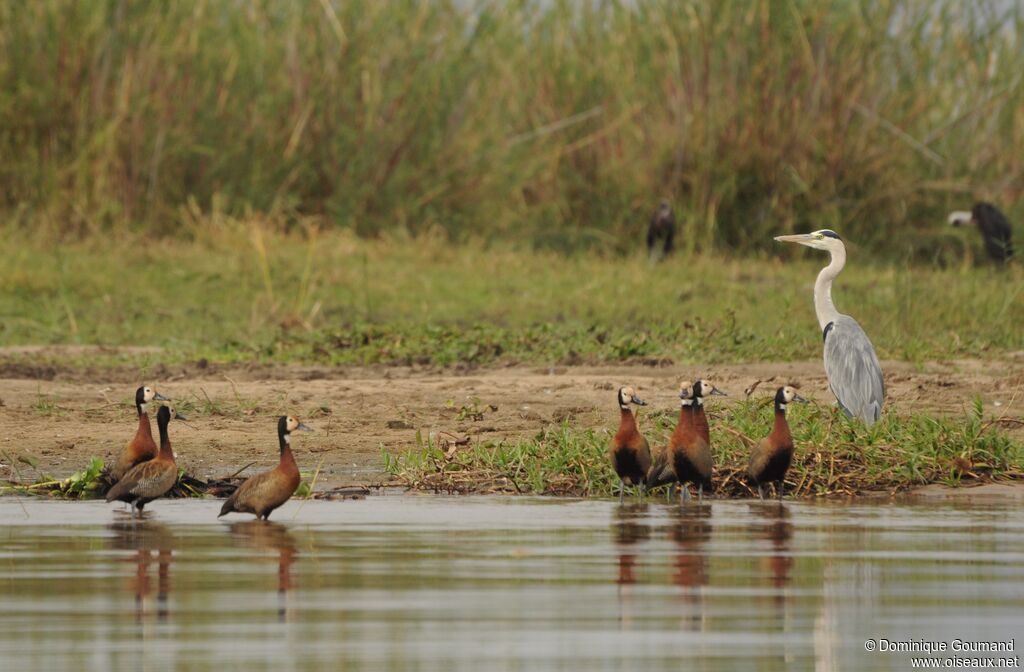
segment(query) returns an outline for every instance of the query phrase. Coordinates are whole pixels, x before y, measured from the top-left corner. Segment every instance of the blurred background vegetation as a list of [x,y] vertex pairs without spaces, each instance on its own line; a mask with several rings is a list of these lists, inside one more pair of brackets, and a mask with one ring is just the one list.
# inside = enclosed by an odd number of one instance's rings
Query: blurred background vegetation
[[619,252],[637,247],[647,219],[660,197],[672,200],[683,229],[678,239],[687,252],[766,250],[774,233],[828,227],[889,259],[947,260],[962,256],[964,238],[945,227],[944,214],[983,198],[997,202],[1015,222],[1024,218],[1020,198],[1024,182],[1024,10],[1019,2],[739,0],[550,1],[200,0],[193,2],[2,0],[0,8],[0,214],[9,229],[51,231],[64,240],[104,233],[195,236],[195,228],[218,216],[256,220],[277,230],[338,227],[364,236],[428,234],[450,240],[510,241],[533,248]]

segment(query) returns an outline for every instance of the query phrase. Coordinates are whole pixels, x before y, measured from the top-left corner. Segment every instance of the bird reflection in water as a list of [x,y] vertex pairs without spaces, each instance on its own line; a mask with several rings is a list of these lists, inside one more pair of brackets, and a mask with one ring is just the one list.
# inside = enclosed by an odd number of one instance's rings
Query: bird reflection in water
[[157,603],[156,608],[157,620],[162,623],[167,621],[169,613],[168,601],[171,587],[170,580],[170,567],[173,557],[175,538],[167,526],[152,520],[118,521],[110,524],[109,528],[114,534],[111,544],[112,549],[135,551],[134,555],[125,560],[135,563],[135,572],[128,582],[128,589],[134,593],[136,622],[143,622],[147,613],[147,603],[152,591],[150,568],[155,559],[157,566]]
[[697,629],[701,622],[705,613],[703,588],[708,584],[708,562],[706,547],[712,532],[710,505],[699,504],[682,507],[671,507],[671,514],[673,518],[670,528],[670,536],[677,549],[672,577],[672,582],[681,589],[681,600],[690,607],[688,616],[684,617],[683,625],[692,629]]
[[[771,599],[774,609],[773,627],[787,633],[791,632],[791,624],[785,611],[790,596],[787,588],[791,580],[791,572],[794,560],[791,551],[793,532],[789,508],[781,502],[756,502],[751,508],[754,521],[750,529],[750,537],[767,541],[770,546],[769,554],[758,558],[758,576],[764,579],[771,587]],[[788,646],[789,638],[784,638],[783,650],[778,660],[781,668],[790,667],[794,663],[793,653]]]
[[617,580],[620,611],[620,623],[625,628],[632,626],[632,594],[631,587],[636,581],[635,569],[637,544],[647,541],[650,536],[650,527],[646,520],[648,506],[645,502],[623,505],[615,509],[615,516],[612,527],[615,537],[615,542],[618,548],[618,573]]
[[291,571],[297,555],[295,538],[284,525],[269,521],[247,520],[232,523],[229,528],[231,533],[243,546],[259,550],[268,550],[277,551],[278,573],[278,617],[281,622],[291,621],[292,612],[289,601],[289,594],[293,587]]
[[763,530],[759,536],[771,542],[772,552],[768,557],[768,566],[771,584],[774,589],[773,598],[777,605],[782,606],[786,598],[785,589],[789,582],[793,561],[791,550],[791,543],[793,532],[793,526],[789,521],[790,513],[787,507],[781,503],[767,504],[756,507],[763,517]]

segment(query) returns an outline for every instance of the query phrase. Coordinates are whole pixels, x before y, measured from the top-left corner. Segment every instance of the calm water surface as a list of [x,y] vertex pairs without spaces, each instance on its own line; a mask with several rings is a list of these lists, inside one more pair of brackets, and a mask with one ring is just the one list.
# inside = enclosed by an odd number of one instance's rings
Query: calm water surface
[[268,523],[216,520],[217,501],[158,501],[135,524],[115,505],[0,498],[0,667],[7,669],[140,669],[633,670],[910,669],[910,653],[866,653],[864,640],[1016,639],[1017,654],[1024,643],[1024,519],[1018,503],[975,505],[818,504],[717,501],[684,509],[658,502],[621,508],[615,502],[538,499],[381,496],[360,501],[289,503]]

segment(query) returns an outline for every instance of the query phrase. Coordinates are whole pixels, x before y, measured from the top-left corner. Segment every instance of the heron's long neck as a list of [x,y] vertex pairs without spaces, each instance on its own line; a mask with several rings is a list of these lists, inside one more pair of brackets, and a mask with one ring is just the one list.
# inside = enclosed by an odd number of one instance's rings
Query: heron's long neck
[[845,248],[839,248],[830,252],[831,256],[830,264],[821,270],[817,277],[814,288],[814,300],[816,313],[819,325],[822,330],[831,322],[835,321],[840,315],[833,303],[831,295],[832,282],[839,274],[845,266],[846,257]]

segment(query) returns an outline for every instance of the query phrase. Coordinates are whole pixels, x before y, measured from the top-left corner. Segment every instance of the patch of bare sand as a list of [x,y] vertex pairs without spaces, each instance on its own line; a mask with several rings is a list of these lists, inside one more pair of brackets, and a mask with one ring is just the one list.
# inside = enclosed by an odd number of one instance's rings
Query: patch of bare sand
[[[416,432],[484,439],[532,435],[547,423],[568,417],[580,425],[613,427],[618,420],[614,397],[617,386],[631,383],[653,408],[676,408],[676,385],[681,378],[708,377],[733,396],[721,403],[731,403],[759,380],[754,397],[768,397],[780,383],[799,383],[802,393],[825,403],[833,403],[820,361],[695,367],[626,365],[565,367],[510,367],[464,371],[377,367],[252,366],[222,367],[201,363],[151,370],[145,381],[164,394],[197,405],[187,426],[175,422],[171,435],[180,464],[197,476],[226,476],[253,462],[251,469],[269,468],[277,461],[276,416],[287,412],[306,418],[318,431],[297,437],[294,444],[301,469],[311,472],[321,464],[318,487],[382,482],[380,448],[396,454],[414,446]],[[139,380],[134,370],[51,367],[45,380],[30,369],[2,369],[0,377],[0,478],[20,472],[21,478],[35,478],[37,470],[61,478],[83,468],[93,455],[109,460],[133,436],[136,421],[131,400]],[[1024,361],[1014,358],[1003,361],[958,361],[915,365],[884,361],[888,391],[887,411],[959,414],[980,394],[989,412],[1009,409],[1007,416],[1019,424],[1024,418]],[[16,459],[19,454],[33,456],[39,463],[36,469]],[[1024,437],[1022,425],[1010,423],[1009,431]]]

